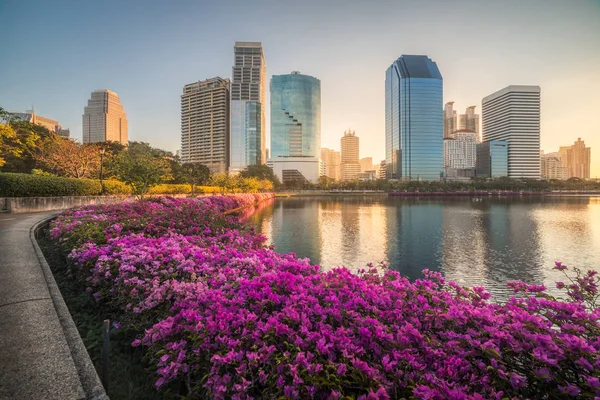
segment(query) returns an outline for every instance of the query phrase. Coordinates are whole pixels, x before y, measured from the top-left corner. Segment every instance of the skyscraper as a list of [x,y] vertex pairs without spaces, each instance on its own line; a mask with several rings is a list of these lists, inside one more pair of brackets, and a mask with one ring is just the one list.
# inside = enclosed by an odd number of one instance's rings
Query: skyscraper
[[448,138],[458,129],[457,120],[457,113],[453,110],[453,106],[454,102],[452,101],[446,103],[444,107],[444,136],[443,134],[444,139]]
[[183,162],[196,162],[204,164],[213,172],[226,172],[228,167],[229,141],[229,102],[230,80],[216,77],[206,80],[192,83],[184,86],[181,98],[181,157]]
[[477,137],[476,132],[465,130],[457,130],[448,138],[444,139],[444,168],[461,169],[466,169],[475,168]]
[[361,171],[361,165],[359,159],[359,138],[355,135],[355,131],[349,129],[343,133],[345,134],[341,139],[341,154],[342,176],[342,181],[348,181],[357,179],[358,175]]
[[361,172],[370,171],[374,170],[373,161],[372,157],[370,157],[360,158],[359,162],[361,166]]
[[482,99],[483,137],[484,142],[492,140],[508,142],[508,178],[523,178],[540,179],[540,86],[509,86]]
[[561,159],[558,152],[543,154],[542,151],[541,158],[541,179],[555,179],[564,180],[568,178],[568,168],[563,166]]
[[466,110],[465,114],[459,114],[459,129],[464,130],[468,130],[476,133],[479,138],[479,115],[475,114],[475,110],[476,106],[469,106]]
[[331,149],[325,148],[321,148],[321,159],[324,164],[325,168],[325,176],[326,176],[337,181],[341,181],[341,155],[339,151],[335,151]]
[[496,141],[492,140],[477,144],[476,169],[476,175],[482,177],[493,178],[508,177],[508,142],[504,141]]
[[585,147],[585,142],[579,138],[572,146],[561,146],[559,150],[560,157],[562,161],[562,165],[567,168],[568,174],[568,178],[575,177],[583,179],[590,179],[591,147]]
[[386,117],[386,171],[388,179],[415,180],[439,180],[443,170],[443,115],[442,111],[443,85],[442,77],[436,63],[426,56],[410,55],[402,55],[386,71],[385,95]]
[[275,160],[280,157],[320,157],[321,129],[321,87],[319,79],[307,75],[303,75],[298,72],[293,72],[289,75],[273,75],[271,85],[271,158]]
[[233,79],[231,83],[230,147],[230,170],[239,171],[250,165],[266,163],[266,121],[265,117],[266,105],[266,65],[261,42],[236,42],[234,48],[234,54]]
[[119,97],[115,92],[108,90],[97,90],[92,93],[87,105],[84,109],[83,118],[83,143],[92,143],[110,141],[118,142],[125,145],[128,145],[128,121]]

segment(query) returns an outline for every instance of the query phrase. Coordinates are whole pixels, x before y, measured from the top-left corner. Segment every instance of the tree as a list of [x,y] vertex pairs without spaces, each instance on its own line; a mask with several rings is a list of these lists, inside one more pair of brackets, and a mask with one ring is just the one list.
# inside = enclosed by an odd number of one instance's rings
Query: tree
[[280,181],[271,168],[266,165],[262,164],[255,165],[250,165],[245,169],[240,172],[239,176],[243,178],[249,178],[266,179],[272,182],[275,187],[277,187],[280,185]]
[[258,179],[254,177],[249,177],[251,178],[239,178],[238,182],[238,186],[243,192],[248,193],[256,193],[261,187],[261,181]]
[[53,133],[50,136],[42,141],[35,154],[36,161],[47,171],[59,176],[75,178],[84,178],[88,177],[99,169],[100,161],[99,146],[94,144],[79,144],[74,141],[63,138]]
[[210,172],[209,168],[205,165],[200,163],[184,163],[181,167],[181,175],[185,180],[191,187],[191,191],[192,197],[195,193],[195,186],[204,184],[210,177]]
[[133,193],[141,200],[150,188],[160,183],[164,176],[169,173],[168,163],[163,156],[162,152],[149,146],[147,143],[135,142],[131,142],[129,148],[119,154],[115,158],[115,164],[120,180],[131,186]]

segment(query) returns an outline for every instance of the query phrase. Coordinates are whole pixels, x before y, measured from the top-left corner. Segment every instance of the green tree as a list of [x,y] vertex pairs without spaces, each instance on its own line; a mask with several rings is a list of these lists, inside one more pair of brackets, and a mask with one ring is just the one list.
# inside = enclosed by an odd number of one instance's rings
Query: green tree
[[150,188],[160,183],[165,175],[170,173],[168,163],[164,156],[163,151],[150,147],[147,143],[137,142],[130,142],[129,148],[119,154],[115,157],[115,166],[118,172],[119,179],[131,187],[134,195],[141,199],[147,194]]
[[210,177],[210,172],[209,168],[205,165],[200,163],[186,163],[181,166],[181,171],[180,173],[186,183],[190,184],[191,188],[192,197],[195,193],[195,186],[202,185],[207,182]]
[[239,176],[243,178],[249,178],[266,179],[272,182],[275,187],[277,187],[281,184],[278,178],[274,173],[272,169],[266,165],[262,164],[258,164],[256,165],[250,165],[245,169],[240,172]]
[[254,193],[258,192],[261,187],[261,181],[258,179],[254,177],[249,177],[251,178],[239,178],[238,182],[238,186],[243,192],[248,193]]

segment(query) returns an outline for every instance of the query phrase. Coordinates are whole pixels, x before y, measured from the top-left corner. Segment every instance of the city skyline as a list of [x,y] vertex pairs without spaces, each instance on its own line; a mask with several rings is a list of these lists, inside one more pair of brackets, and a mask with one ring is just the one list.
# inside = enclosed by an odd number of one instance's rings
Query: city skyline
[[[360,152],[375,159],[384,159],[384,72],[390,62],[401,54],[426,54],[436,61],[444,76],[444,102],[454,101],[456,111],[472,105],[481,111],[481,99],[500,87],[519,84],[542,86],[541,148],[549,152],[582,136],[589,147],[600,148],[600,123],[593,116],[600,103],[595,93],[600,92],[600,56],[594,49],[600,38],[600,28],[592,23],[600,17],[600,2],[582,1],[575,6],[559,2],[514,2],[511,6],[465,2],[439,3],[441,8],[402,2],[393,5],[348,2],[342,13],[345,18],[333,19],[335,4],[277,5],[260,1],[255,8],[246,6],[218,29],[222,34],[202,44],[208,46],[210,57],[181,51],[192,41],[219,27],[210,20],[200,28],[186,19],[178,27],[177,20],[191,12],[186,10],[166,16],[160,3],[146,9],[135,2],[129,3],[117,13],[108,7],[60,2],[49,5],[41,2],[27,29],[22,25],[25,4],[10,2],[0,5],[0,32],[18,39],[8,46],[7,53],[11,55],[0,68],[0,105],[10,111],[29,109],[33,103],[37,112],[54,119],[71,128],[71,136],[81,141],[81,109],[93,89],[107,88],[119,93],[130,123],[130,139],[147,142],[170,151],[177,150],[180,114],[178,97],[184,84],[216,76],[229,77],[231,69],[231,48],[236,41],[256,40],[262,42],[269,64],[267,77],[296,70],[319,78],[323,84],[322,146],[339,150],[339,137],[348,125],[369,136]],[[284,26],[295,27],[299,22],[276,18],[292,11],[309,24],[293,47],[276,32]],[[471,26],[410,21],[424,14],[470,15]],[[42,58],[58,48],[66,52],[54,63],[23,63],[19,61],[35,42]],[[476,54],[456,56],[447,42],[461,43],[468,39]],[[342,59],[359,45],[363,52],[362,58],[340,69],[334,61]],[[211,5],[204,11],[226,16],[235,5]],[[600,176],[600,159],[592,158],[591,177]],[[511,33],[494,22],[510,18]],[[114,65],[99,63],[108,56],[120,58]],[[402,26],[391,37],[385,33],[398,24]],[[184,30],[191,35],[184,40],[174,41]],[[84,22],[72,22],[86,14],[94,15]],[[357,23],[352,30],[346,29],[348,20]],[[108,37],[94,38],[102,30]],[[442,42],[440,32],[448,33]],[[146,29],[155,22],[157,29]],[[564,137],[564,132],[573,132],[572,136]],[[578,63],[569,62],[576,56]]]

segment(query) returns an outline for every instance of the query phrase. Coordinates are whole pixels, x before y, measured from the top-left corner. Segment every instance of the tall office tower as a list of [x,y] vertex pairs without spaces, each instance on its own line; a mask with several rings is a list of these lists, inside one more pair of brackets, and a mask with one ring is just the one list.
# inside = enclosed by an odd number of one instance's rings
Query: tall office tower
[[229,143],[229,110],[230,80],[216,77],[209,79],[185,85],[181,99],[181,157],[183,162],[195,162],[204,164],[213,172],[226,172],[228,167]]
[[454,169],[468,169],[475,168],[477,137],[475,132],[467,130],[457,130],[448,138],[444,139],[444,167]]
[[459,129],[463,130],[468,130],[476,133],[479,139],[479,115],[475,114],[475,110],[476,106],[469,106],[466,110],[465,114],[459,114]]
[[572,146],[561,146],[559,150],[560,157],[562,161],[562,165],[568,169],[568,178],[575,177],[583,179],[590,179],[591,151],[591,147],[585,147],[585,142],[579,138]]
[[508,142],[504,141],[496,141],[492,140],[477,144],[476,169],[476,175],[482,177],[493,178],[508,177]]
[[541,158],[541,179],[555,179],[564,180],[568,179],[568,168],[563,166],[561,159],[558,152],[543,154],[542,151]]
[[250,165],[266,163],[266,121],[265,117],[266,107],[266,65],[261,42],[236,42],[234,48],[234,54],[233,79],[231,83],[231,104],[230,127],[229,170],[234,171],[239,171]]
[[361,172],[370,171],[374,170],[373,161],[372,157],[370,157],[360,158],[359,162],[361,166]]
[[511,85],[482,99],[482,130],[484,142],[492,140],[508,142],[508,178],[521,178],[540,179],[540,86]]
[[361,165],[359,159],[359,138],[355,135],[355,131],[349,129],[343,133],[345,134],[341,139],[341,154],[342,176],[342,181],[348,181],[357,179],[358,175],[361,171]]
[[402,55],[386,71],[385,93],[386,121],[386,171],[388,179],[413,180],[439,180],[443,171],[443,116],[442,112],[443,80],[436,63],[426,56]]
[[26,113],[10,113],[14,116],[20,119],[20,120],[43,126],[50,131],[55,133],[64,138],[69,139],[70,137],[70,130],[62,128],[58,121],[43,117],[36,114],[35,110],[26,110]]
[[335,151],[331,149],[325,148],[321,148],[321,159],[324,165],[325,169],[325,176],[326,176],[337,181],[341,181],[341,155],[339,151]]
[[119,97],[115,92],[108,90],[97,90],[92,93],[87,105],[84,109],[83,118],[83,143],[92,143],[110,141],[118,142],[124,145],[128,145],[128,123],[125,112]]
[[453,110],[453,106],[454,102],[452,101],[446,103],[444,107],[444,136],[443,134],[444,139],[448,138],[458,129],[457,120],[457,111]]
[[382,160],[377,167],[377,179],[386,179],[386,161],[384,160]]

